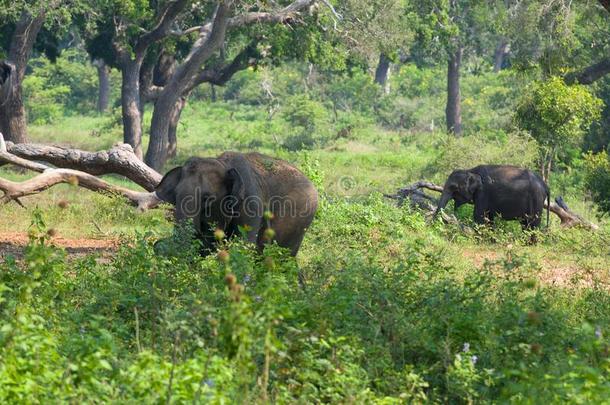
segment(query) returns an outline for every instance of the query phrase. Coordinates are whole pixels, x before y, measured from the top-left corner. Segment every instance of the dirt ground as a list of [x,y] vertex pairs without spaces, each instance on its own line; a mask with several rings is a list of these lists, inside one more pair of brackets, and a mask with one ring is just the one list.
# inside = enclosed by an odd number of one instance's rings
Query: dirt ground
[[[610,291],[610,270],[606,269],[592,269],[580,263],[576,263],[562,262],[553,258],[548,257],[544,257],[538,260],[541,268],[538,278],[541,283],[555,287],[566,288],[599,287]],[[482,268],[486,261],[498,261],[506,256],[503,252],[484,250],[465,250],[463,253],[464,258],[469,261],[477,268]]]
[[[64,248],[71,257],[78,257],[93,253],[99,253],[103,255],[108,255],[115,251],[119,242],[115,239],[71,239],[59,236],[51,238],[51,244]],[[24,232],[0,232],[0,262],[10,255],[20,259],[23,255],[25,246],[28,244],[28,234]]]
[[[541,271],[538,276],[539,281],[547,285],[565,288],[584,287],[599,287],[610,290],[610,270],[604,269],[592,270],[576,263],[563,263],[552,258],[542,258],[540,261]],[[95,253],[99,254],[102,259],[111,257],[112,253],[118,248],[119,239],[87,239],[83,238],[75,239],[66,238],[61,236],[50,238],[53,245],[64,248],[70,257],[76,258]],[[0,262],[4,261],[7,256],[11,255],[18,259],[23,257],[24,249],[28,242],[28,235],[24,232],[0,232]],[[497,251],[479,249],[462,251],[462,256],[476,268],[482,268],[487,260],[496,261],[502,258],[504,254]]]

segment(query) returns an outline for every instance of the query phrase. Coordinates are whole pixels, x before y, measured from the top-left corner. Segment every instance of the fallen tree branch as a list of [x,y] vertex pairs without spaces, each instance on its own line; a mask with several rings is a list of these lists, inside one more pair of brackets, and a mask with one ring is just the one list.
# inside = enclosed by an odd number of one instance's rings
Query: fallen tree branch
[[[411,185],[400,189],[394,195],[384,194],[384,196],[398,201],[398,205],[401,206],[408,201],[411,208],[423,210],[426,216],[431,217],[434,213],[438,204],[438,200],[422,191],[421,188],[425,188],[434,191],[442,192],[442,187],[436,185],[432,183],[424,181],[419,181]],[[458,220],[455,216],[445,212],[440,212],[441,218],[444,222],[459,225],[465,230],[467,229]]]
[[82,172],[70,169],[54,169],[52,168],[28,180],[21,182],[14,182],[0,178],[0,189],[5,193],[0,199],[0,205],[5,204],[13,200],[26,196],[39,193],[55,185],[62,183],[66,183],[80,186],[96,192],[102,192],[110,194],[121,195],[126,198],[135,206],[142,211],[156,207],[161,202],[154,192],[140,192],[117,186],[112,185],[92,175]]
[[[117,144],[107,151],[91,152],[80,150],[40,144],[15,144],[11,142],[6,142],[6,152],[26,160],[35,161],[43,161],[60,168],[73,169],[93,175],[116,174],[122,175],[147,190],[152,192],[163,176],[136,157],[131,146],[127,144]],[[25,167],[24,163],[10,162]]]
[[[399,205],[403,205],[405,201],[409,201],[411,207],[422,209],[429,215],[435,212],[438,203],[437,199],[426,194],[421,189],[423,188],[438,192],[443,192],[443,187],[427,181],[419,181],[406,187],[399,189],[395,194],[391,195],[385,194],[386,197],[397,200]],[[598,226],[570,210],[561,197],[557,197],[555,201],[550,203],[550,211],[559,217],[562,226],[566,227],[581,226],[593,230],[599,230]],[[458,221],[454,217],[442,212],[442,219],[446,222],[454,223]],[[549,205],[545,202],[544,209]]]
[[113,185],[91,174],[72,169],[54,168],[37,162],[33,162],[10,153],[7,149],[8,144],[4,142],[2,134],[0,132],[0,162],[9,163],[41,173],[33,178],[20,182],[15,182],[0,178],[0,189],[4,194],[0,199],[0,206],[14,200],[21,205],[19,198],[41,192],[57,184],[66,183],[77,185],[93,191],[123,196],[141,210],[152,209],[161,203],[155,192],[140,192]]
[[[550,211],[557,215],[560,219],[562,226],[566,227],[581,226],[593,230],[597,230],[600,228],[595,224],[586,220],[579,215],[571,211],[565,203],[561,197],[556,197],[555,202],[551,202]],[[547,205],[545,201],[545,209]]]

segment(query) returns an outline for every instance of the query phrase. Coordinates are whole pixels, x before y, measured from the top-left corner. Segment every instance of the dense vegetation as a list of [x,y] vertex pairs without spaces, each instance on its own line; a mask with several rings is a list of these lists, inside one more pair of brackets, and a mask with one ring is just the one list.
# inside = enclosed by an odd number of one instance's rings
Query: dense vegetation
[[[316,185],[321,194],[319,211],[296,259],[274,245],[260,254],[239,239],[222,242],[217,254],[201,258],[190,229],[181,229],[170,255],[154,254],[154,242],[173,233],[168,207],[139,213],[120,199],[65,185],[22,199],[25,209],[13,203],[0,206],[0,236],[28,232],[29,243],[23,252],[0,241],[0,403],[432,403],[605,403],[610,397],[610,221],[610,162],[607,155],[610,102],[610,79],[606,76],[586,84],[572,78],[607,49],[607,15],[596,1],[578,1],[579,9],[555,9],[565,2],[521,2],[531,13],[513,14],[465,0],[473,8],[449,7],[453,2],[425,0],[380,2],[332,1],[343,20],[335,21],[347,34],[333,33],[333,14],[307,15],[302,26],[244,29],[229,38],[228,56],[255,37],[271,56],[238,70],[222,85],[203,84],[190,92],[178,123],[176,156],[168,156],[166,170],[194,155],[211,157],[227,150],[260,151],[295,163]],[[94,19],[82,21],[88,6],[75,1],[69,13],[60,6],[42,30],[22,83],[29,141],[103,151],[125,137],[120,70],[110,69],[110,107],[96,113],[99,70],[89,61],[107,35],[114,6],[133,20],[122,41],[127,44],[155,21],[149,2],[103,2]],[[484,163],[513,164],[544,172],[554,197],[561,196],[573,210],[601,226],[598,231],[562,227],[552,216],[550,229],[536,230],[537,244],[514,221],[479,227],[472,223],[472,206],[464,206],[456,212],[462,226],[434,221],[408,204],[400,207],[383,195],[422,178],[441,184],[452,170]],[[448,62],[459,52],[463,54],[460,70],[461,136],[447,122]],[[59,238],[110,240],[116,246],[109,251],[85,253],[53,246]],[[154,105],[143,108],[143,151],[150,141]],[[183,59],[191,43],[170,39],[161,44]],[[17,181],[31,175],[2,165],[0,177]],[[390,73],[381,84],[373,71],[388,60]],[[512,45],[498,68],[497,49],[509,38]],[[186,19],[210,13],[208,2],[201,2]],[[125,179],[110,174],[105,180],[132,188]],[[0,33],[3,47],[9,35],[10,23]],[[349,34],[368,41],[350,43]],[[72,28],[57,26],[69,20]]]

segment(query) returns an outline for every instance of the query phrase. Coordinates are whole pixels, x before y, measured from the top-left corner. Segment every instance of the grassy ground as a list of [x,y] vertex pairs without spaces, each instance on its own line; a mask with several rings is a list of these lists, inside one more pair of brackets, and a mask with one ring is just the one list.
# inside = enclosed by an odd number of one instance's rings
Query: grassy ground
[[[292,161],[317,183],[323,196],[315,221],[306,236],[296,263],[272,248],[261,257],[236,240],[225,246],[228,259],[199,258],[195,251],[179,248],[169,258],[155,256],[150,242],[173,231],[164,209],[139,213],[122,201],[65,184],[24,200],[25,209],[11,203],[0,208],[0,255],[17,252],[10,243],[31,230],[40,240],[50,239],[68,250],[69,259],[37,242],[24,251],[28,272],[10,260],[0,263],[0,312],[4,323],[0,331],[0,400],[7,402],[85,402],[338,403],[389,403],[562,402],[599,403],[608,397],[608,345],[610,289],[610,226],[565,174],[554,177],[551,184],[576,211],[600,224],[600,230],[562,229],[554,218],[550,229],[539,231],[537,245],[513,221],[475,229],[470,221],[472,207],[461,208],[459,217],[470,229],[434,222],[408,207],[399,207],[382,195],[421,178],[441,182],[454,165],[470,166],[484,161],[521,163],[527,158],[527,144],[515,138],[454,140],[435,132],[392,132],[368,124],[354,129],[346,138],[329,135],[309,150],[288,151],[281,147],[292,131],[282,119],[267,120],[264,108],[193,102],[186,110],[179,132],[180,154],[167,169],[191,155],[214,156],[225,150],[257,150]],[[109,148],[120,136],[118,129],[104,130],[108,117],[72,117],[55,124],[30,128],[31,140],[93,150]],[[2,166],[0,176],[18,180],[30,176]],[[125,181],[109,175],[108,180],[126,185]],[[92,249],[68,249],[82,243]]]
[[[268,121],[265,109],[222,103],[213,104],[196,102],[186,106],[179,131],[179,155],[167,165],[166,170],[192,155],[214,156],[226,150],[257,150],[289,160],[309,172],[319,173],[324,192],[330,199],[345,198],[349,201],[361,201],[373,193],[391,193],[400,187],[421,179],[428,179],[441,184],[453,164],[484,162],[487,156],[498,161],[499,151],[512,145],[493,140],[477,148],[467,144],[447,147],[447,136],[436,132],[401,132],[389,131],[369,124],[353,130],[347,137],[327,139],[309,150],[290,152],[282,148],[290,129],[284,121],[276,118]],[[31,212],[34,207],[42,209],[48,224],[61,235],[73,238],[115,238],[121,235],[151,230],[161,234],[168,233],[172,226],[162,209],[139,214],[116,198],[110,198],[68,185],[61,185],[41,194],[23,199],[26,209],[11,203],[0,208],[0,215],[11,220],[0,222],[0,232],[26,232],[31,220]],[[481,238],[463,234],[452,235],[441,243],[450,251],[454,262],[466,269],[475,263],[479,268],[487,257],[496,257],[508,245],[531,256],[549,272],[572,274],[584,271],[607,280],[610,261],[606,251],[589,247],[589,239],[603,243],[610,230],[607,221],[598,219],[592,205],[575,193],[564,196],[569,205],[585,217],[599,223],[602,229],[595,238],[586,231],[566,231],[559,228],[557,219],[553,218],[551,234],[540,244],[531,247],[513,241],[521,239],[521,232],[515,224],[505,223]],[[105,129],[111,119],[107,117],[67,117],[56,124],[30,127],[31,141],[56,144],[89,150],[107,149],[120,139],[120,130],[115,127]],[[30,175],[2,167],[1,175],[14,180],[23,179]],[[577,252],[578,244],[565,243],[572,238],[582,239],[587,248]],[[301,260],[306,261],[308,249],[317,250],[319,245],[309,246],[306,240]],[[130,183],[113,176],[107,176],[109,181],[133,187]],[[425,236],[436,231],[424,226],[417,233]],[[467,207],[461,214],[466,222],[470,214]],[[395,210],[391,202],[387,201],[387,210]],[[60,202],[67,202],[67,208],[60,208]]]

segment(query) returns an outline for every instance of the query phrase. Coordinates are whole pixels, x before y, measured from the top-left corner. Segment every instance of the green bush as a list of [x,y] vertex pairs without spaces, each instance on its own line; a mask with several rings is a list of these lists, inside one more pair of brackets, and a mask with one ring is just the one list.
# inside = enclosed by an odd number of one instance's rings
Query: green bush
[[23,96],[26,101],[26,105],[29,121],[34,124],[39,124],[52,123],[64,115],[65,105],[70,93],[70,88],[66,85],[52,85],[47,82],[45,78],[34,75],[27,75],[23,82]]
[[324,140],[320,133],[326,129],[327,121],[327,112],[322,104],[304,95],[297,95],[291,97],[286,100],[282,110],[282,116],[292,129],[291,133],[284,139],[283,147],[290,151],[295,151],[303,149],[310,149]]
[[373,82],[371,74],[357,70],[350,74],[332,78],[330,82],[324,89],[324,99],[328,99],[333,105],[336,110],[346,111],[350,112],[357,111],[362,113],[371,114],[381,94],[381,88]]
[[565,163],[570,163],[564,158],[571,156],[567,151],[570,147],[580,146],[584,135],[591,125],[600,115],[603,104],[601,100],[594,96],[585,85],[567,85],[561,77],[552,77],[546,81],[533,84],[524,95],[517,107],[515,114],[515,121],[519,128],[529,132],[540,145],[543,153],[541,160],[545,167],[544,177],[548,178],[550,168],[559,153]]
[[452,171],[456,169],[467,169],[482,164],[507,164],[534,169],[538,154],[538,148],[536,143],[529,135],[522,133],[509,133],[499,138],[493,139],[486,139],[481,135],[471,135],[462,137],[442,136],[438,144],[438,153],[436,158],[429,166],[428,171],[439,173],[445,177]]
[[590,153],[586,154],[584,163],[585,177],[585,183],[587,188],[590,192],[594,200],[603,212],[610,212],[610,162],[606,151],[601,152],[596,154]]
[[[459,272],[448,250],[421,214],[391,206],[379,194],[360,201],[336,200],[323,203],[308,237],[312,252],[301,265],[283,249],[270,245],[259,255],[252,246],[237,240],[220,242],[221,255],[201,258],[188,247],[189,237],[179,238],[186,246],[165,257],[153,252],[154,234],[148,232],[125,240],[113,257],[101,261],[92,256],[69,261],[62,250],[49,246],[50,235],[38,210],[35,214],[23,263],[10,259],[0,264],[0,400],[4,403],[70,402],[153,403],[296,403],[422,403],[511,402],[533,397],[551,403],[569,400],[582,403],[601,402],[610,396],[608,337],[610,295],[603,289],[568,290],[539,284],[534,276],[541,270],[533,258],[510,250],[485,263],[478,271]],[[575,233],[566,230],[554,243],[576,244]],[[593,244],[605,249],[604,235],[584,243],[583,250],[590,252]]]
[[34,58],[29,62],[33,70],[24,78],[24,98],[31,122],[40,124],[53,122],[62,115],[69,112],[74,113],[89,114],[96,111],[96,106],[98,90],[98,81],[96,69],[91,65],[86,54],[77,48],[70,48],[63,52],[54,63],[43,57]]

